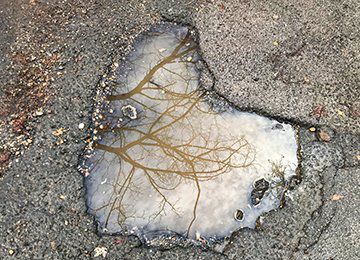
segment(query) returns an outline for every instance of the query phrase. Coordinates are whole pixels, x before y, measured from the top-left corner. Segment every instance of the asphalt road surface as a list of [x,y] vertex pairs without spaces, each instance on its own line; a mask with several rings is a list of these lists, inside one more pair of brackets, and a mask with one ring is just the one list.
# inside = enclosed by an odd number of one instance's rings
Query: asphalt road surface
[[[0,259],[82,259],[94,257],[101,250],[106,251],[106,259],[360,259],[360,191],[359,187],[360,161],[360,32],[360,4],[358,0],[340,1],[314,1],[310,0],[282,1],[184,1],[162,0],[134,1],[124,0],[50,1],[34,0],[20,1],[0,0],[0,169]],[[101,80],[114,62],[118,62],[128,52],[134,37],[160,21],[184,23],[196,30],[202,55],[215,79],[213,89],[242,111],[252,111],[296,125],[299,129],[301,182],[288,191],[284,208],[264,214],[261,225],[257,230],[245,229],[238,231],[228,239],[210,248],[193,245],[162,242],[150,247],[141,244],[136,237],[116,236],[97,236],[94,218],[86,213],[83,179],[77,168],[90,122],[94,96]],[[54,136],[54,131],[62,128],[61,136]],[[82,122],[85,128],[78,129]]]

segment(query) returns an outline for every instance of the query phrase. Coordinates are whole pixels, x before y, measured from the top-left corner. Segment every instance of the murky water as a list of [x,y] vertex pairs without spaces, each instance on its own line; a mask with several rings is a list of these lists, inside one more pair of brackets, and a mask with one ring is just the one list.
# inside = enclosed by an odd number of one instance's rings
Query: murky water
[[[87,202],[91,214],[95,215],[102,230],[111,233],[132,232],[142,237],[146,237],[159,231],[176,233],[193,238],[223,237],[242,227],[254,227],[256,219],[262,214],[279,206],[279,198],[289,177],[295,174],[297,163],[297,146],[295,132],[291,125],[275,121],[259,115],[232,110],[217,113],[207,100],[207,93],[199,88],[199,72],[197,68],[199,57],[196,45],[189,30],[180,26],[166,24],[159,26],[141,36],[135,44],[134,49],[120,65],[117,71],[117,87],[108,98],[109,104],[102,106],[103,111],[98,111],[101,119],[95,131],[97,138],[93,155],[85,161],[90,173],[86,178]],[[253,191],[254,187],[266,187],[261,190]]]

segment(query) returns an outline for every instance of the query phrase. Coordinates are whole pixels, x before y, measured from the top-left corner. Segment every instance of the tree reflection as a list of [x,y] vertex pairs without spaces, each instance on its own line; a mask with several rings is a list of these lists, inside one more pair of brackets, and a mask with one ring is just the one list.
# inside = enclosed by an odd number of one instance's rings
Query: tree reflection
[[[110,220],[110,215],[116,212],[119,226],[123,226],[124,222],[131,217],[140,217],[140,212],[131,210],[124,198],[128,192],[141,192],[141,188],[137,186],[133,177],[140,172],[151,187],[161,199],[158,212],[149,217],[149,221],[156,218],[163,213],[167,206],[178,215],[176,205],[167,198],[167,193],[175,190],[184,182],[193,183],[196,190],[196,197],[192,206],[192,217],[187,229],[187,236],[197,216],[197,208],[201,195],[201,182],[212,180],[237,168],[249,167],[254,159],[254,153],[249,144],[244,139],[240,139],[229,130],[223,131],[221,123],[223,119],[219,114],[214,113],[204,99],[205,93],[198,88],[198,74],[196,70],[196,46],[189,31],[172,51],[165,55],[159,50],[155,48],[152,56],[157,58],[136,85],[126,92],[109,96],[108,100],[115,106],[125,106],[130,104],[140,111],[137,120],[125,120],[119,125],[98,129],[103,139],[94,146],[99,150],[116,155],[121,166],[113,185],[114,193],[109,201],[97,210],[108,209],[105,227]],[[114,120],[123,117],[123,115],[107,115]],[[137,66],[137,59],[133,66]]]

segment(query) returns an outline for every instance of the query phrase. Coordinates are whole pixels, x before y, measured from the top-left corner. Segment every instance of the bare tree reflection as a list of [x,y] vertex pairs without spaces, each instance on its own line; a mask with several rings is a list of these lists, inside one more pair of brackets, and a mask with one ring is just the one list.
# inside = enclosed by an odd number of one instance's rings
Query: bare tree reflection
[[121,106],[131,104],[139,110],[139,118],[135,120],[124,120],[121,125],[107,128],[99,129],[102,136],[109,134],[117,137],[113,142],[103,141],[97,143],[96,148],[108,153],[115,154],[121,164],[120,170],[113,184],[114,193],[110,201],[97,210],[109,209],[105,226],[109,223],[111,213],[116,212],[119,225],[123,225],[124,221],[141,213],[126,209],[124,199],[128,191],[141,192],[140,188],[135,185],[134,178],[136,173],[141,172],[153,189],[161,198],[159,205],[159,211],[150,218],[155,219],[164,212],[165,207],[169,207],[172,211],[177,212],[176,205],[167,198],[166,193],[174,190],[183,182],[193,182],[197,192],[192,209],[192,217],[187,230],[187,236],[197,216],[197,208],[201,195],[201,182],[212,180],[237,168],[249,167],[254,159],[254,154],[249,144],[243,139],[239,139],[229,131],[224,132],[221,128],[221,115],[214,114],[204,100],[204,93],[198,89],[198,80],[195,66],[196,60],[196,46],[189,31],[173,50],[168,55],[164,55],[160,49],[155,54],[158,59],[155,64],[151,65],[136,86],[127,92],[109,96],[108,100],[116,106]]

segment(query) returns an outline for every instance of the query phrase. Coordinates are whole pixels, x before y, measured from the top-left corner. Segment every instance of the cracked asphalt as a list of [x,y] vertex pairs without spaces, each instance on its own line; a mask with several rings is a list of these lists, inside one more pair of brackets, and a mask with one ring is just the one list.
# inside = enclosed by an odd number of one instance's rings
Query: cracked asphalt
[[[359,83],[360,63],[360,4],[357,0],[341,1],[215,1],[187,0],[181,1],[157,0],[153,1],[97,0],[80,1],[2,0],[0,4],[0,140],[0,168],[4,169],[0,176],[0,259],[82,259],[95,257],[94,249],[101,246],[107,249],[106,259],[360,259],[359,190],[360,158],[360,87]],[[294,124],[299,127],[300,163],[301,182],[287,192],[285,207],[261,216],[261,225],[257,230],[243,229],[233,234],[231,238],[210,248],[173,244],[149,246],[143,245],[134,237],[112,236],[98,236],[93,218],[86,213],[83,178],[77,169],[79,157],[85,145],[96,90],[112,63],[119,62],[129,49],[135,36],[162,20],[187,24],[196,30],[203,58],[215,79],[214,90],[241,110],[252,111]],[[60,136],[54,136],[53,132],[61,128],[65,129]],[[320,129],[328,134],[325,138],[319,138]],[[80,123],[86,124],[84,129],[78,129]]]

